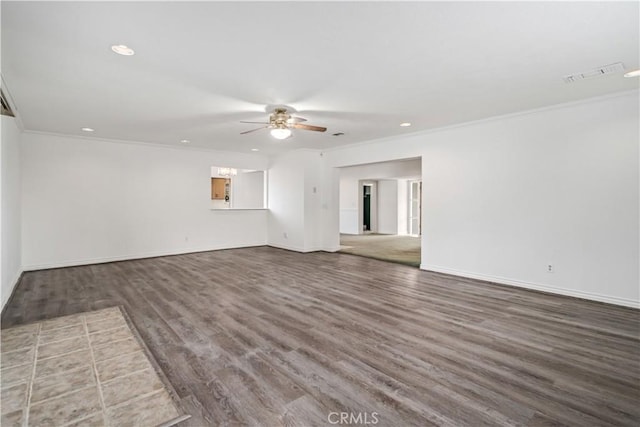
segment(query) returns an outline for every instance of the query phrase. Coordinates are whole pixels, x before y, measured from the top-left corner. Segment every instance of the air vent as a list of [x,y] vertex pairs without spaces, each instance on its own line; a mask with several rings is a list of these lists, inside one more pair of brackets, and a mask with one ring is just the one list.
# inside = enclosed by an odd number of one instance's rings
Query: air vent
[[567,83],[574,83],[581,80],[593,78],[615,73],[623,72],[625,69],[623,64],[621,62],[607,65],[591,70],[566,76],[562,79]]
[[0,89],[0,93],[1,115],[9,116],[11,117],[15,117],[15,116],[6,97],[5,96],[4,92]]

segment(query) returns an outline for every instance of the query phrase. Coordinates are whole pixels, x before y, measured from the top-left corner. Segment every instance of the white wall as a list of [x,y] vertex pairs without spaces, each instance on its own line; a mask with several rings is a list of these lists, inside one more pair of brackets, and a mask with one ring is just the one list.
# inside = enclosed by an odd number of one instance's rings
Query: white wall
[[378,185],[377,212],[378,216],[377,221],[377,225],[378,233],[385,234],[396,234],[398,229],[398,184],[396,180],[379,180]]
[[302,149],[286,153],[272,160],[268,173],[268,193],[269,219],[268,244],[277,247],[304,252],[318,250],[323,247],[323,238],[319,225],[322,221],[323,203],[321,169],[322,159],[319,151]]
[[1,210],[1,258],[0,271],[1,281],[0,298],[2,309],[5,306],[22,272],[21,245],[21,208],[20,185],[20,133],[14,119],[6,116],[1,116],[1,147],[0,152],[1,166]]
[[268,192],[269,196],[268,201],[269,212],[268,229],[268,245],[292,250],[303,251],[305,247],[304,222],[304,159],[305,152],[296,151],[280,156],[271,162],[268,172]]
[[403,179],[399,179],[397,182],[397,216],[398,220],[397,229],[397,235],[408,235],[408,223],[409,189],[409,180]]
[[147,144],[123,143],[24,132],[22,140],[23,265],[25,269],[32,269],[216,249],[267,244],[267,211],[218,211],[210,209],[210,183],[211,165],[221,164],[236,168],[266,169],[268,161],[265,157],[251,154],[230,153],[191,149],[164,147]]
[[321,163],[322,160],[319,152],[315,150],[305,150],[302,154],[304,157],[305,168],[303,194],[304,199],[305,237],[304,251],[316,251],[322,249],[322,230],[318,225],[321,221],[322,214],[321,173],[322,168]]
[[[321,157],[321,161],[319,165],[321,169],[320,174],[321,190],[321,214],[318,222],[311,225],[317,227],[321,236],[320,245],[324,251],[334,252],[340,250],[340,237],[339,232],[334,231],[339,230],[340,218],[340,172],[338,168],[330,166],[324,153],[320,153]],[[325,232],[330,229],[333,232]]]
[[341,172],[339,186],[339,217],[340,233],[347,234],[358,234],[362,233],[362,224],[359,210],[361,205],[360,200],[362,196],[362,190],[360,185],[360,181],[357,176],[344,176]]
[[265,171],[238,171],[238,174],[232,178],[232,197],[231,202],[234,209],[260,209],[265,208],[264,203],[264,183]]
[[[422,268],[625,305],[640,306],[639,247],[639,101],[638,90],[601,98],[398,138],[375,141],[367,144],[332,150],[325,154],[327,168],[422,156],[423,208]],[[331,218],[324,222],[326,234],[338,234],[339,224]],[[547,273],[547,264],[553,264],[554,273]]]

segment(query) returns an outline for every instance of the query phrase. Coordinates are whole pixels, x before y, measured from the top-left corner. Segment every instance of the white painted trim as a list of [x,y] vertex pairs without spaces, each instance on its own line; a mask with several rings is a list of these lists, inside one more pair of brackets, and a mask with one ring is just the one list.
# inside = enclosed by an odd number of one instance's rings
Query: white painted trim
[[[328,148],[324,152],[329,153],[359,146],[377,143],[392,142],[396,143],[400,141],[443,131],[501,120],[542,112],[573,107],[594,102],[598,102],[619,97],[628,96],[640,90],[636,89],[631,89],[604,95],[573,101],[510,113],[496,116],[492,116],[480,119],[447,125],[403,134],[384,137]],[[399,158],[390,158],[383,161],[403,160],[404,156]],[[355,166],[350,164],[342,166],[333,166],[337,168],[348,166]]]
[[218,212],[231,211],[237,212],[240,211],[267,211],[270,209],[268,208],[209,208],[209,210]]
[[272,243],[267,243],[268,246],[276,248],[283,249],[296,252],[304,252],[304,248],[302,247],[291,245],[280,244]]
[[307,248],[297,246],[280,244],[268,243],[267,246],[296,252],[305,253],[321,251],[325,250],[324,249],[319,247]]
[[21,267],[22,268],[19,268],[14,277],[12,281],[12,285],[10,290],[8,291],[8,295],[6,296],[6,300],[4,294],[3,296],[2,307],[1,305],[0,310],[3,310],[5,306],[8,302],[12,295],[16,287],[17,286],[21,276],[25,270]]
[[333,247],[318,249],[325,252],[327,252],[332,253],[340,251],[341,247],[339,246],[335,246],[337,247]]
[[634,308],[640,308],[640,301],[615,297],[599,294],[590,293],[528,282],[477,273],[463,271],[432,265],[421,263],[420,270],[430,271],[475,279],[522,288],[545,292],[589,300],[607,303]]
[[317,252],[325,250],[320,246],[314,246],[310,248],[306,248],[304,251],[305,253],[310,252]]
[[320,157],[322,157],[323,151],[320,149],[304,147],[302,148],[297,148],[290,151],[288,153],[307,152],[315,153],[319,154]]
[[232,246],[212,246],[197,248],[191,248],[175,251],[165,251],[151,252],[140,254],[132,254],[120,256],[96,258],[76,260],[65,261],[53,263],[35,264],[23,266],[23,271],[32,271],[46,269],[98,264],[132,260],[176,255],[230,249],[266,246],[266,243],[257,244],[254,242]]
[[[28,130],[24,130],[23,133],[37,135],[49,136],[73,139],[88,140],[99,142],[115,143],[148,147],[162,148],[181,151],[196,151],[214,154],[242,156],[248,159],[254,159],[269,160],[268,156],[264,154],[258,154],[246,153],[239,151],[229,151],[219,150],[196,146],[191,146],[183,144],[179,145],[172,145],[165,143],[128,140],[104,138],[87,135],[80,135],[41,131]],[[234,167],[234,165],[227,165],[230,167]]]

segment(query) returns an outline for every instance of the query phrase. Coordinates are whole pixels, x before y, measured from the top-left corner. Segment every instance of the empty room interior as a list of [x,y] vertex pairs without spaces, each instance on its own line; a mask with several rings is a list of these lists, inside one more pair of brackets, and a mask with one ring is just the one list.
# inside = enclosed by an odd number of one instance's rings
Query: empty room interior
[[340,425],[419,426],[636,426],[640,424],[640,8],[639,2],[163,2],[1,1],[1,327],[1,426],[325,426]]

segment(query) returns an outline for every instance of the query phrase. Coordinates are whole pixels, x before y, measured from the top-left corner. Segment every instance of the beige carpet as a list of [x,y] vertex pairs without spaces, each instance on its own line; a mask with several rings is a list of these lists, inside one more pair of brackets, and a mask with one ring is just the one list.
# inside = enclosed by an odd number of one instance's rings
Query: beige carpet
[[353,235],[341,234],[340,239],[341,247],[340,252],[346,253],[414,266],[419,267],[421,260],[421,237],[375,234]]
[[117,306],[107,309],[67,316],[2,330],[1,335],[0,373],[2,426],[147,426],[172,425],[187,418],[174,402],[157,366],[147,355],[144,347]]

